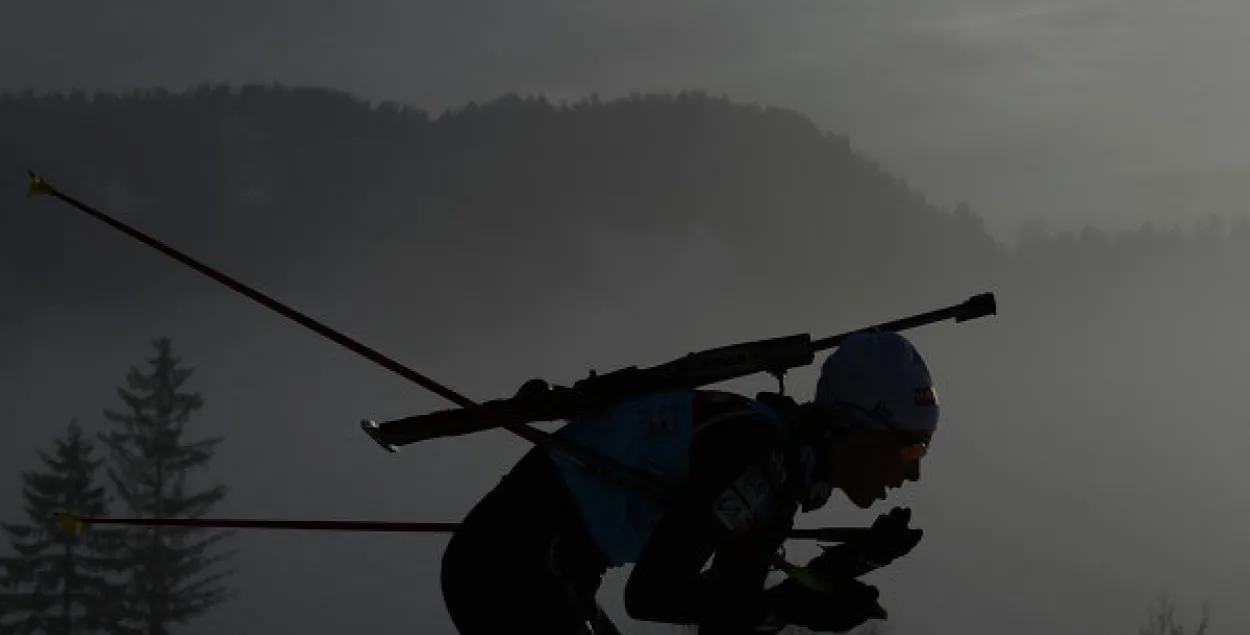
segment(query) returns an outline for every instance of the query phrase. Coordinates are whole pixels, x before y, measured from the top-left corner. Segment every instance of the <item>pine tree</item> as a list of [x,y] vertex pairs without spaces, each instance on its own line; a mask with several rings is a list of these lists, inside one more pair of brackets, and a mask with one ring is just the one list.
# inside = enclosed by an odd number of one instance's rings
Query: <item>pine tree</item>
[[[181,360],[173,356],[168,338],[156,339],[157,356],[147,361],[152,369],[146,374],[132,367],[127,376],[127,387],[117,391],[128,412],[105,411],[105,417],[119,427],[101,437],[113,455],[109,475],[118,495],[134,516],[162,518],[199,518],[225,497],[226,487],[218,485],[191,492],[188,478],[193,469],[206,467],[221,437],[191,442],[184,440],[187,422],[204,405],[199,393],[179,392],[194,371],[180,366]],[[222,583],[232,572],[216,568],[233,554],[216,550],[229,533],[190,528],[144,527],[128,530],[122,557],[127,566],[128,585],[115,632],[149,635],[167,635],[172,624],[184,624],[222,603],[230,593]]]
[[23,484],[22,492],[29,524],[0,524],[16,555],[0,559],[0,587],[0,633],[7,635],[42,633],[50,635],[73,635],[98,631],[108,619],[106,607],[118,589],[107,577],[112,564],[110,554],[119,532],[107,530],[92,531],[76,536],[64,530],[52,514],[61,511],[87,516],[104,515],[109,501],[104,487],[97,485],[97,471],[104,460],[94,458],[95,447],[76,422],[72,420],[64,437],[55,441],[53,456],[42,450],[38,455],[47,471],[41,472],[27,470],[19,473]]

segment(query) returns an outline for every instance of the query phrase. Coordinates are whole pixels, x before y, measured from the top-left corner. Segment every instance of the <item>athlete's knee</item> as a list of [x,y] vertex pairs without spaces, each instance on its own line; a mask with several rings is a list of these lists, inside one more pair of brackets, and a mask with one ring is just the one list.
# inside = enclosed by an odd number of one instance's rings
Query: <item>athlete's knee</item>
[[473,549],[472,540],[458,532],[453,533],[442,554],[440,565],[440,578],[445,594],[449,591],[455,591],[465,584],[466,578],[471,577],[470,570],[474,568],[476,564],[475,560],[480,556],[480,550]]
[[478,560],[481,549],[476,549],[470,537],[457,532],[453,534],[442,554],[440,565],[440,585],[443,601],[448,614],[460,635],[485,635],[494,631],[482,620],[482,601],[480,585],[475,585],[475,580],[480,580],[480,564]]

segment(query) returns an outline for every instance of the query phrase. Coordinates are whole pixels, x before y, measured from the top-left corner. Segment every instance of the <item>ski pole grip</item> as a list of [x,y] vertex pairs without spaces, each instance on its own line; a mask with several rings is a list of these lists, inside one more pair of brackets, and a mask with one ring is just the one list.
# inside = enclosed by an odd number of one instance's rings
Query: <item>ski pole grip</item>
[[820,542],[833,542],[842,543],[856,541],[862,539],[870,533],[871,529],[867,527],[824,527],[808,529],[798,528],[790,530],[788,536],[791,538],[812,540]]

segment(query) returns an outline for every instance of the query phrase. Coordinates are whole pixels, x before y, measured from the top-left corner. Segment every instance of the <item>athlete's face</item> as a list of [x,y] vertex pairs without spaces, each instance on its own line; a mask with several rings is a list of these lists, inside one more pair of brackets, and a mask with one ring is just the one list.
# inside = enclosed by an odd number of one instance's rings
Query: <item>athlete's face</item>
[[884,500],[890,490],[899,488],[907,481],[920,481],[920,465],[928,443],[928,437],[908,437],[891,430],[862,430],[849,433],[839,439],[832,448],[833,481],[856,506],[867,509],[879,500]]

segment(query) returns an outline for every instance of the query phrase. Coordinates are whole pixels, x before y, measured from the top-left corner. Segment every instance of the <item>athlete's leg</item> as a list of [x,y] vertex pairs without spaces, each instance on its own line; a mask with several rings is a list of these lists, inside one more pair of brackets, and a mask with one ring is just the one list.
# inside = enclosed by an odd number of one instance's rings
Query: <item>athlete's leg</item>
[[585,615],[581,614],[583,602],[569,596],[569,588],[575,589],[576,597],[593,600],[606,565],[581,524],[581,517],[549,457],[536,450],[525,457],[502,482],[472,509],[453,536],[443,555],[441,580],[445,603],[453,621],[461,635],[498,635],[502,632],[530,632],[548,635],[584,635]]

